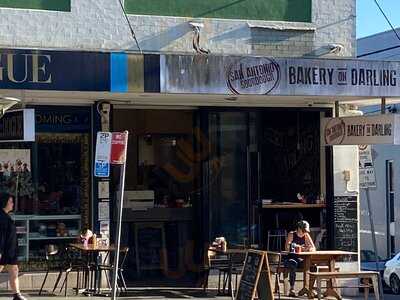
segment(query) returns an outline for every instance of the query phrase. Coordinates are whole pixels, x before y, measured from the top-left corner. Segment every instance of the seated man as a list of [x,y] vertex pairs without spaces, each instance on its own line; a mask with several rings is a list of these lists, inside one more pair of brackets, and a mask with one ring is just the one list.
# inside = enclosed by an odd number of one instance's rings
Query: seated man
[[[297,229],[289,233],[286,241],[285,248],[286,251],[295,252],[295,251],[308,252],[315,251],[316,249],[312,240],[310,236],[310,224],[306,221],[299,221],[297,224]],[[293,255],[289,255],[285,262],[285,266],[290,270],[289,278],[290,288],[289,296],[292,297],[296,296],[294,289],[295,282],[296,276],[296,269],[300,267],[302,262],[302,259]]]

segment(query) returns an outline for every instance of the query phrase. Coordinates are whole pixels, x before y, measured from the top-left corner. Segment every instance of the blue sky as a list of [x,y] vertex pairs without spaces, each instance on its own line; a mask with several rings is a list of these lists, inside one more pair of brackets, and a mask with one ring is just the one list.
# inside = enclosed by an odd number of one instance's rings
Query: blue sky
[[[357,0],[357,38],[359,38],[377,33],[391,29],[384,17],[381,13],[373,0]],[[378,2],[389,19],[395,28],[400,27],[400,0],[378,0]]]

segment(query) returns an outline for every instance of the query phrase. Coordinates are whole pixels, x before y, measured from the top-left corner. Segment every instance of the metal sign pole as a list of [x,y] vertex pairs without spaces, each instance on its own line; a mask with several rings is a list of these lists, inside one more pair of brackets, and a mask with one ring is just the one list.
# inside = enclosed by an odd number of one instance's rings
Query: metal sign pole
[[365,188],[367,203],[370,222],[371,232],[375,258],[376,268],[376,270],[379,274],[378,279],[379,277],[379,283],[378,281],[380,293],[381,298],[384,299],[382,283],[381,278],[379,271],[379,267],[377,251],[377,247],[375,231],[373,217],[372,212],[370,199],[369,188]]
[[121,240],[121,226],[122,222],[123,204],[125,184],[125,179],[126,163],[127,153],[128,135],[128,131],[125,131],[125,142],[124,155],[125,161],[121,167],[120,182],[120,196],[117,202],[117,219],[115,241],[115,251],[113,275],[112,290],[112,295],[111,299],[114,300],[116,299],[117,287],[117,277],[119,265],[120,244]]

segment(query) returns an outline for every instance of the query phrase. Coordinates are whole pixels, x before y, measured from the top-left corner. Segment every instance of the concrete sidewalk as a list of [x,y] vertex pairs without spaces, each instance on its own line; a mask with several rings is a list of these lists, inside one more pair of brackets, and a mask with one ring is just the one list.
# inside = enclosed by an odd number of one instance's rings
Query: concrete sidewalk
[[[200,289],[154,289],[147,288],[143,289],[129,290],[127,294],[117,298],[119,299],[132,300],[147,300],[151,299],[162,300],[175,300],[182,299],[205,300],[231,300],[231,298],[226,296],[218,296],[215,290],[210,290],[205,293]],[[24,295],[31,299],[45,300],[66,299],[63,295],[51,295],[45,292],[43,296],[38,296],[38,291],[29,291],[24,293]],[[102,300],[111,298],[109,297],[98,297],[76,296],[71,294],[67,297],[68,299],[81,300],[87,299],[94,300]],[[11,299],[11,295],[9,294],[0,293],[0,300]],[[281,300],[308,299],[305,297],[299,297],[293,298],[281,296]],[[344,297],[343,300],[360,300],[365,298],[360,296],[361,297]],[[385,299],[396,299],[389,295],[389,298],[385,297]],[[373,295],[370,295],[369,299],[374,299]],[[277,295],[275,299],[278,299]]]

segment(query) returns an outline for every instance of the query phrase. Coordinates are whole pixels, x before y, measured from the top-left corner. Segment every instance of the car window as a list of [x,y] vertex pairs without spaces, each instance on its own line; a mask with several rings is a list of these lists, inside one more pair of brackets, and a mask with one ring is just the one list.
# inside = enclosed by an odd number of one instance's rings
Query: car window
[[[360,254],[360,260],[363,262],[374,262],[375,260],[375,255],[373,251],[369,250],[362,250]],[[378,255],[377,258],[380,261],[383,259]],[[400,252],[399,254],[399,259],[400,257]]]

